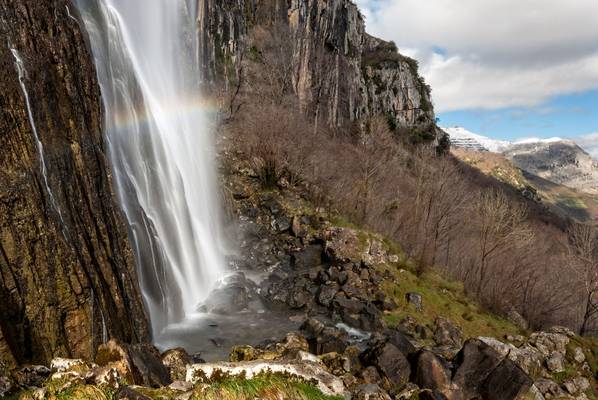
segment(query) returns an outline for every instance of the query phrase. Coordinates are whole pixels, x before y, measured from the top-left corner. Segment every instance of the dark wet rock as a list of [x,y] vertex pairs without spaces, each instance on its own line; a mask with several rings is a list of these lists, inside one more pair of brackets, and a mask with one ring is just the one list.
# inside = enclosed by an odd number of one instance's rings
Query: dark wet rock
[[187,365],[195,363],[191,356],[187,353],[185,349],[181,348],[176,348],[167,351],[162,354],[161,357],[162,362],[168,371],[172,381],[183,380],[185,379]]
[[350,373],[355,374],[362,369],[362,363],[361,365],[360,355],[362,351],[360,348],[354,345],[351,345],[346,348],[343,354],[349,361],[351,369]]
[[453,377],[453,381],[465,394],[474,395],[480,393],[485,381],[493,370],[500,364],[502,357],[494,349],[482,342],[476,339],[471,339],[466,342],[456,358],[457,367]]
[[171,383],[169,371],[162,361],[159,351],[152,344],[137,344],[133,345],[123,344],[112,340],[107,343],[100,346],[97,351],[96,362],[99,366],[105,366],[115,368],[129,383],[151,387],[159,387],[167,385]]
[[339,285],[333,282],[328,284],[320,286],[317,298],[318,303],[323,306],[328,307],[331,305],[332,301],[339,290]]
[[396,346],[390,343],[386,343],[366,350],[361,358],[364,365],[375,366],[381,374],[387,381],[384,386],[388,389],[403,386],[408,382],[411,371],[410,365],[407,359]]
[[199,309],[205,312],[211,312],[217,314],[230,314],[240,312],[247,309],[250,305],[250,300],[257,298],[256,285],[252,281],[247,279],[243,273],[239,272],[234,275],[225,278],[221,286],[211,292],[209,297],[202,305]]
[[369,366],[361,371],[361,377],[365,383],[370,384],[378,384],[380,383],[382,379],[378,370],[375,366]]
[[374,304],[370,302],[366,302],[364,308],[359,317],[359,324],[357,325],[360,329],[368,331],[376,331],[381,329],[385,327],[385,325],[381,318],[382,314]]
[[26,388],[37,387],[41,387],[44,381],[50,376],[51,372],[50,368],[40,365],[30,365],[28,366],[24,366],[20,368],[13,371],[11,375],[14,382],[20,387]]
[[457,347],[461,347],[463,343],[463,333],[460,327],[454,324],[450,321],[444,318],[438,317],[435,322],[434,341],[439,345],[444,345]]
[[[315,354],[323,354],[333,352],[341,353],[345,350],[348,345],[348,334],[343,330],[332,327],[326,327],[315,340]],[[313,343],[313,339],[309,344]]]
[[388,329],[383,332],[388,338],[389,343],[394,345],[407,357],[417,352],[417,349],[414,345],[412,339],[406,334],[396,329]]
[[526,374],[516,365],[510,359],[504,359],[491,373],[481,389],[480,392],[485,399],[492,400],[512,400],[517,399],[528,393],[533,383],[530,377]]
[[307,335],[313,337],[317,337],[326,327],[326,323],[320,319],[316,318],[310,318],[303,323],[302,327],[301,325],[301,330],[305,331]]
[[299,251],[292,253],[292,264],[297,268],[310,268],[320,266],[322,263],[323,246],[319,244],[313,244],[307,246]]
[[307,230],[304,223],[302,222],[302,218],[298,217],[299,216],[295,216],[292,218],[291,225],[291,232],[294,236],[298,237],[303,238],[307,235]]
[[280,216],[280,217],[273,219],[271,223],[272,228],[278,232],[283,232],[287,231],[291,229],[291,220],[286,216]]
[[348,346],[349,338],[346,331],[333,326],[326,325],[326,322],[322,320],[314,318],[310,318],[302,325],[301,329],[306,335],[309,346],[311,352],[319,355],[329,353],[343,353]]
[[358,299],[354,298],[349,298],[344,294],[340,293],[334,297],[333,304],[334,308],[339,312],[344,319],[345,316],[358,315],[364,308],[363,302]]
[[376,384],[365,384],[357,387],[354,394],[353,399],[356,400],[390,400],[391,398],[388,393],[381,388],[381,387]]
[[420,400],[450,400],[447,397],[440,393],[432,390],[426,389],[421,391],[418,395],[417,399]]
[[423,351],[418,354],[416,361],[415,382],[420,388],[427,389],[448,395],[453,391],[451,379],[451,372],[446,362],[435,354],[429,351]]
[[341,269],[337,266],[332,266],[328,268],[327,273],[331,281],[340,282],[340,277]]
[[113,398],[115,400],[151,400],[151,398],[128,386],[121,387],[114,395]]
[[413,292],[408,292],[405,296],[408,303],[413,305],[417,311],[422,311],[423,309],[423,298],[421,294]]
[[524,394],[528,393],[533,383],[529,376],[511,360],[505,358],[490,346],[477,339],[470,339],[464,345],[455,360],[456,368],[453,378],[453,382],[462,392],[465,398],[474,398],[478,396],[492,400],[513,400]]

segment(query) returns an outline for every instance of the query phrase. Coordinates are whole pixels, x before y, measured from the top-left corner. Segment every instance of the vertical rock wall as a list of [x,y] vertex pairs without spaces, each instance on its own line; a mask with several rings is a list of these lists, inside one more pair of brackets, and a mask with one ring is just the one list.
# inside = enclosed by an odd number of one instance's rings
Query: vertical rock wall
[[207,81],[227,85],[236,79],[237,66],[246,47],[249,33],[256,24],[266,26],[281,22],[289,25],[293,38],[294,88],[302,109],[313,116],[319,122],[334,126],[340,125],[345,122],[379,114],[386,115],[390,123],[397,127],[409,127],[436,124],[429,88],[418,74],[416,62],[399,54],[394,44],[372,37],[366,33],[364,20],[357,6],[349,0],[199,0],[200,13],[198,27],[202,45],[200,57],[203,63]]
[[[0,0],[0,193],[0,361],[9,364],[32,362],[46,362],[54,356],[93,357],[94,350],[105,335],[133,342],[149,340],[148,326],[137,282],[132,253],[128,243],[126,226],[115,201],[101,127],[101,110],[100,93],[92,61],[72,5],[68,0]],[[21,62],[21,80],[17,59]]]

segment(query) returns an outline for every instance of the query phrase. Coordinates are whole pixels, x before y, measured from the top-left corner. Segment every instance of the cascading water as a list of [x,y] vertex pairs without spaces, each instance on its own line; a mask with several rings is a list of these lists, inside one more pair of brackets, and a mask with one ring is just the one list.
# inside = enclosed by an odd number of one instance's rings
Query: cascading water
[[88,33],[93,51],[105,109],[105,131],[119,200],[129,222],[131,240],[135,250],[141,289],[151,318],[155,341],[159,342],[166,327],[191,317],[224,271],[224,262],[214,165],[215,154],[210,133],[209,105],[200,97],[198,64],[195,57],[196,35],[194,21],[195,1],[177,0],[77,0],[77,5]]

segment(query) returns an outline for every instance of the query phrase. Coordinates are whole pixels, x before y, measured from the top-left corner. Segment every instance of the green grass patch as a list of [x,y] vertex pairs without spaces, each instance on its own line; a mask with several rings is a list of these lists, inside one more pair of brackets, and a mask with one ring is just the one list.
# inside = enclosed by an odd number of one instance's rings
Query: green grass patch
[[[391,270],[397,277],[397,283],[386,281],[383,286],[387,295],[395,300],[399,306],[396,310],[386,314],[385,319],[389,325],[394,326],[408,316],[413,318],[420,324],[432,328],[437,317],[445,317],[462,328],[464,333],[465,337],[485,336],[502,337],[507,334],[521,334],[520,330],[513,324],[506,320],[484,311],[478,304],[466,296],[461,283],[447,280],[437,273],[429,272],[418,278],[412,271],[405,269],[401,271]],[[417,292],[423,296],[423,311],[417,311],[414,306],[407,303],[405,297],[408,292]],[[386,269],[390,267],[380,267]]]
[[584,202],[582,198],[573,197],[565,196],[559,196],[556,201],[558,205],[559,205],[570,208],[577,209],[586,209],[587,207],[586,203]]
[[252,379],[230,378],[214,383],[207,387],[197,388],[192,399],[201,400],[214,400],[227,399],[233,400],[273,399],[320,400],[342,400],[341,396],[329,396],[325,395],[314,386],[307,383],[287,378],[277,375],[261,375]]

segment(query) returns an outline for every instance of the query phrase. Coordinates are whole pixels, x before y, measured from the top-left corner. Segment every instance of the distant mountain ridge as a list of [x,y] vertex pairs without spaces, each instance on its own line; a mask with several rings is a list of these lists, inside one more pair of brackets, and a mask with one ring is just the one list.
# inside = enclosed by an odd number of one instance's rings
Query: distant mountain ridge
[[544,139],[531,138],[514,142],[495,140],[469,131],[459,127],[452,128],[442,128],[448,133],[453,147],[482,152],[486,151],[503,154],[507,158],[512,161],[515,166],[526,172],[547,180],[556,183],[593,195],[598,193],[598,162],[573,141],[556,137]]

